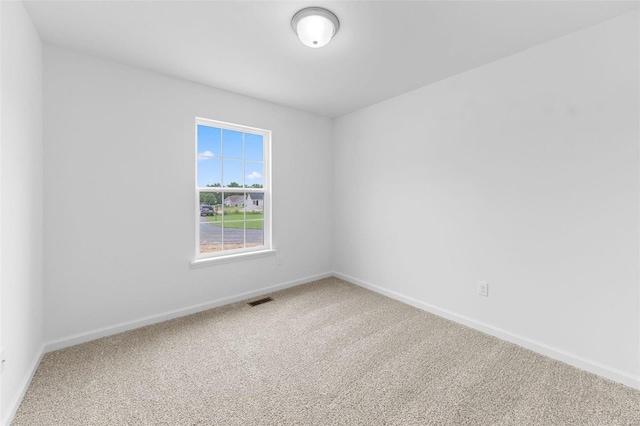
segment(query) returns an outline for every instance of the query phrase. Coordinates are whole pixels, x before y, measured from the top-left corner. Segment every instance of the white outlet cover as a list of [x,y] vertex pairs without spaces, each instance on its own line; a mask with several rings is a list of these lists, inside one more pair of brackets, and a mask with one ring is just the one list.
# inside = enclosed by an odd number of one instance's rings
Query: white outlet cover
[[478,284],[478,295],[485,296],[483,297],[488,297],[488,291],[489,285],[487,282],[479,281]]
[[4,370],[6,362],[6,352],[4,347],[0,348],[0,375]]

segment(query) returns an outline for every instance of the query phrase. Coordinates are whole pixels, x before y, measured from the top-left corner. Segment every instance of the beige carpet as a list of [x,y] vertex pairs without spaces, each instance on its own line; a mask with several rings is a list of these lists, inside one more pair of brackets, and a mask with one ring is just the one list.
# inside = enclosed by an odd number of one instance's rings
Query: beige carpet
[[445,425],[640,425],[640,391],[636,391],[347,283],[333,278],[274,293],[274,301],[253,308],[242,302],[46,354],[12,425]]

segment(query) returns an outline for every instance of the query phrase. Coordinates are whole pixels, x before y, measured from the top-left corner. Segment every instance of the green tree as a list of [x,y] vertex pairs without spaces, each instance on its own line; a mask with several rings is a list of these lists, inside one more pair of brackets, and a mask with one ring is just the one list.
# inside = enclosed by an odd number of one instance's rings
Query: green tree
[[[202,192],[200,194],[200,204],[216,205],[222,203],[222,193]],[[211,187],[218,188],[222,186],[218,183],[214,184],[210,184],[206,186]]]
[[200,194],[200,203],[214,206],[212,205],[220,204],[219,200],[221,194],[218,193],[202,192]]

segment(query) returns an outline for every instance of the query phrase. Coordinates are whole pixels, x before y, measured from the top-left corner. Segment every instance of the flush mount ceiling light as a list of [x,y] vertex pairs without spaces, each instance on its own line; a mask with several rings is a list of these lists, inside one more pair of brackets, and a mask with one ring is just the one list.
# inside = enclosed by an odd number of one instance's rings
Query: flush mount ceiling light
[[326,9],[317,7],[310,7],[298,11],[293,17],[291,23],[293,30],[298,36],[302,43],[311,48],[317,48],[325,46],[337,32],[339,28],[339,21],[335,14]]

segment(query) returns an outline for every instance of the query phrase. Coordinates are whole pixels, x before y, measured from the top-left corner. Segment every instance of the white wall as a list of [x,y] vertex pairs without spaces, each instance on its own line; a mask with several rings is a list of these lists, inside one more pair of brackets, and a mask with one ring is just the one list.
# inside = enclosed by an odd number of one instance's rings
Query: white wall
[[[334,266],[342,274],[448,312],[454,317],[504,336],[500,330],[531,344],[589,369],[638,385],[639,363],[639,125],[638,12],[634,12],[342,117],[336,120],[334,155],[335,163]],[[486,299],[475,294],[478,280],[488,280],[491,294]]]
[[[46,45],[44,59],[45,203],[45,340],[49,342],[126,322],[325,273],[331,271],[331,141],[332,121],[327,119],[212,88]],[[194,220],[194,120],[196,116],[273,130],[273,241],[285,264],[279,267],[276,256],[191,269],[195,241]]]
[[42,44],[21,2],[1,2],[1,53],[0,89],[2,98],[0,141],[0,212],[1,246],[0,250],[1,308],[1,345],[6,348],[6,367],[0,379],[2,383],[2,394],[0,398],[0,413],[3,423],[16,407],[42,352],[43,320],[42,238],[43,226],[42,117]]

